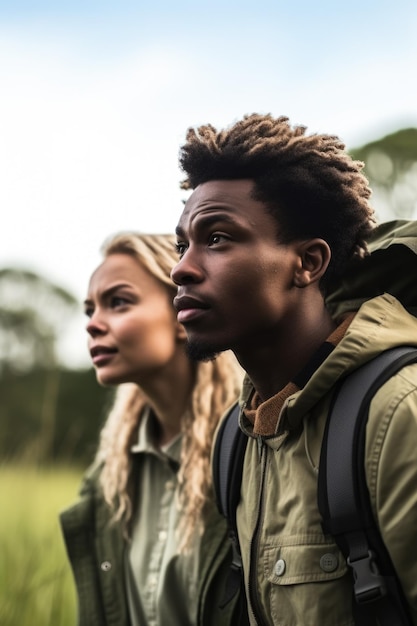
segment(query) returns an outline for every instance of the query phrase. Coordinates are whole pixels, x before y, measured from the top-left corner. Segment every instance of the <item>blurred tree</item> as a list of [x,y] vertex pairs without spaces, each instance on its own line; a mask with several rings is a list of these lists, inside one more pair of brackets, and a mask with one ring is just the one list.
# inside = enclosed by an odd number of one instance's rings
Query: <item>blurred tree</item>
[[[42,371],[40,385],[41,397],[34,406],[38,417],[39,428],[36,438],[39,460],[51,455],[56,428],[57,403],[61,373],[57,365],[56,344],[58,336],[63,330],[78,306],[77,300],[70,293],[39,275],[27,270],[14,268],[5,268],[0,270],[0,373],[7,377],[7,373],[18,374],[34,371]],[[24,398],[29,402],[25,389]]]
[[353,157],[365,162],[365,172],[373,190],[373,205],[376,210],[378,219],[383,221],[395,218],[412,219],[416,217],[417,209],[417,128],[407,128],[385,136],[377,140],[350,151]]
[[53,368],[56,364],[56,341],[59,333],[63,331],[71,316],[75,313],[78,303],[75,297],[59,286],[52,283],[45,278],[27,270],[12,268],[0,269],[0,370],[4,368],[19,372],[28,371],[35,367]]

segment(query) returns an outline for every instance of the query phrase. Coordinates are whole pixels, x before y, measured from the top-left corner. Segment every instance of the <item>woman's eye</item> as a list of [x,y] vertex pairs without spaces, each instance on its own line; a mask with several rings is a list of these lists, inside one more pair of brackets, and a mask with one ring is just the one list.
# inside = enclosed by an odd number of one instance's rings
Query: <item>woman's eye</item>
[[84,310],[84,314],[89,318],[93,317],[94,311],[93,307],[86,307]]
[[115,297],[113,297],[111,301],[111,305],[113,308],[117,308],[125,305],[129,303],[128,302],[127,299],[119,296]]

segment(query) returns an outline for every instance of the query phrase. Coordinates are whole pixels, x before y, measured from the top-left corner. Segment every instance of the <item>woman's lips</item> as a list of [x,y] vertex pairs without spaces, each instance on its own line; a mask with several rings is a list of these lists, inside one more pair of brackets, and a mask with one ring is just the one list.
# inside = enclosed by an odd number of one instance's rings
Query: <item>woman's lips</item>
[[100,366],[105,364],[109,362],[114,356],[117,352],[117,348],[110,348],[103,346],[96,346],[90,349],[90,353],[92,361],[95,366]]

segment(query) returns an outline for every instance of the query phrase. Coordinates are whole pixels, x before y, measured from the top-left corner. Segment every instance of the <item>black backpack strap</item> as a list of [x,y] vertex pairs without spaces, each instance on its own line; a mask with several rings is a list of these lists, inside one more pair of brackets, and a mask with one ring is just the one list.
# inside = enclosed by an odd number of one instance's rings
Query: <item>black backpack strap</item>
[[[222,606],[226,606],[240,589],[244,606],[246,606],[243,588],[243,576],[241,555],[237,532],[236,517],[236,510],[239,503],[243,465],[247,442],[247,437],[239,427],[239,418],[240,408],[237,402],[230,410],[219,427],[214,445],[212,460],[213,481],[217,505],[220,512],[227,520],[233,551],[231,568],[226,587]],[[242,625],[246,617],[242,615]]]
[[237,401],[231,408],[219,427],[214,446],[213,455],[213,479],[216,499],[218,508],[220,512],[228,521],[230,526],[235,527],[235,512],[240,496],[240,492],[241,480],[233,480],[241,478],[243,463],[243,459],[246,447],[247,438],[239,428],[239,418],[240,408]]
[[365,432],[370,401],[378,389],[392,376],[407,364],[417,362],[417,350],[415,346],[402,346],[384,352],[345,378],[337,391],[327,420],[320,460],[318,493],[319,507],[323,520],[324,532],[332,534],[353,571],[355,604],[354,605],[355,623],[367,626],[374,624],[393,626],[409,626],[411,622],[407,614],[406,603],[392,563],[378,530],[372,512],[369,494],[366,484],[364,459],[365,449]]

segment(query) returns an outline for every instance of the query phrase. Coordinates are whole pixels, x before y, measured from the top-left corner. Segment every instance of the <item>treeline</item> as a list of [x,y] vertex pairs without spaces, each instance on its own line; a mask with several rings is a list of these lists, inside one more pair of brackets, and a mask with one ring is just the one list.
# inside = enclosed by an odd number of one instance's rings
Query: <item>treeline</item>
[[66,462],[87,465],[92,461],[97,444],[100,429],[113,397],[113,390],[100,387],[97,383],[93,370],[72,370],[56,368],[50,369],[35,368],[25,373],[18,374],[12,370],[4,369],[0,377],[0,458],[3,462],[14,461],[33,463]]
[[396,131],[350,151],[354,158],[361,160],[365,163],[364,171],[370,182],[373,193],[372,198],[372,204],[376,211],[378,221],[385,221],[396,218],[403,219],[415,219],[417,212],[417,128],[410,127]]

